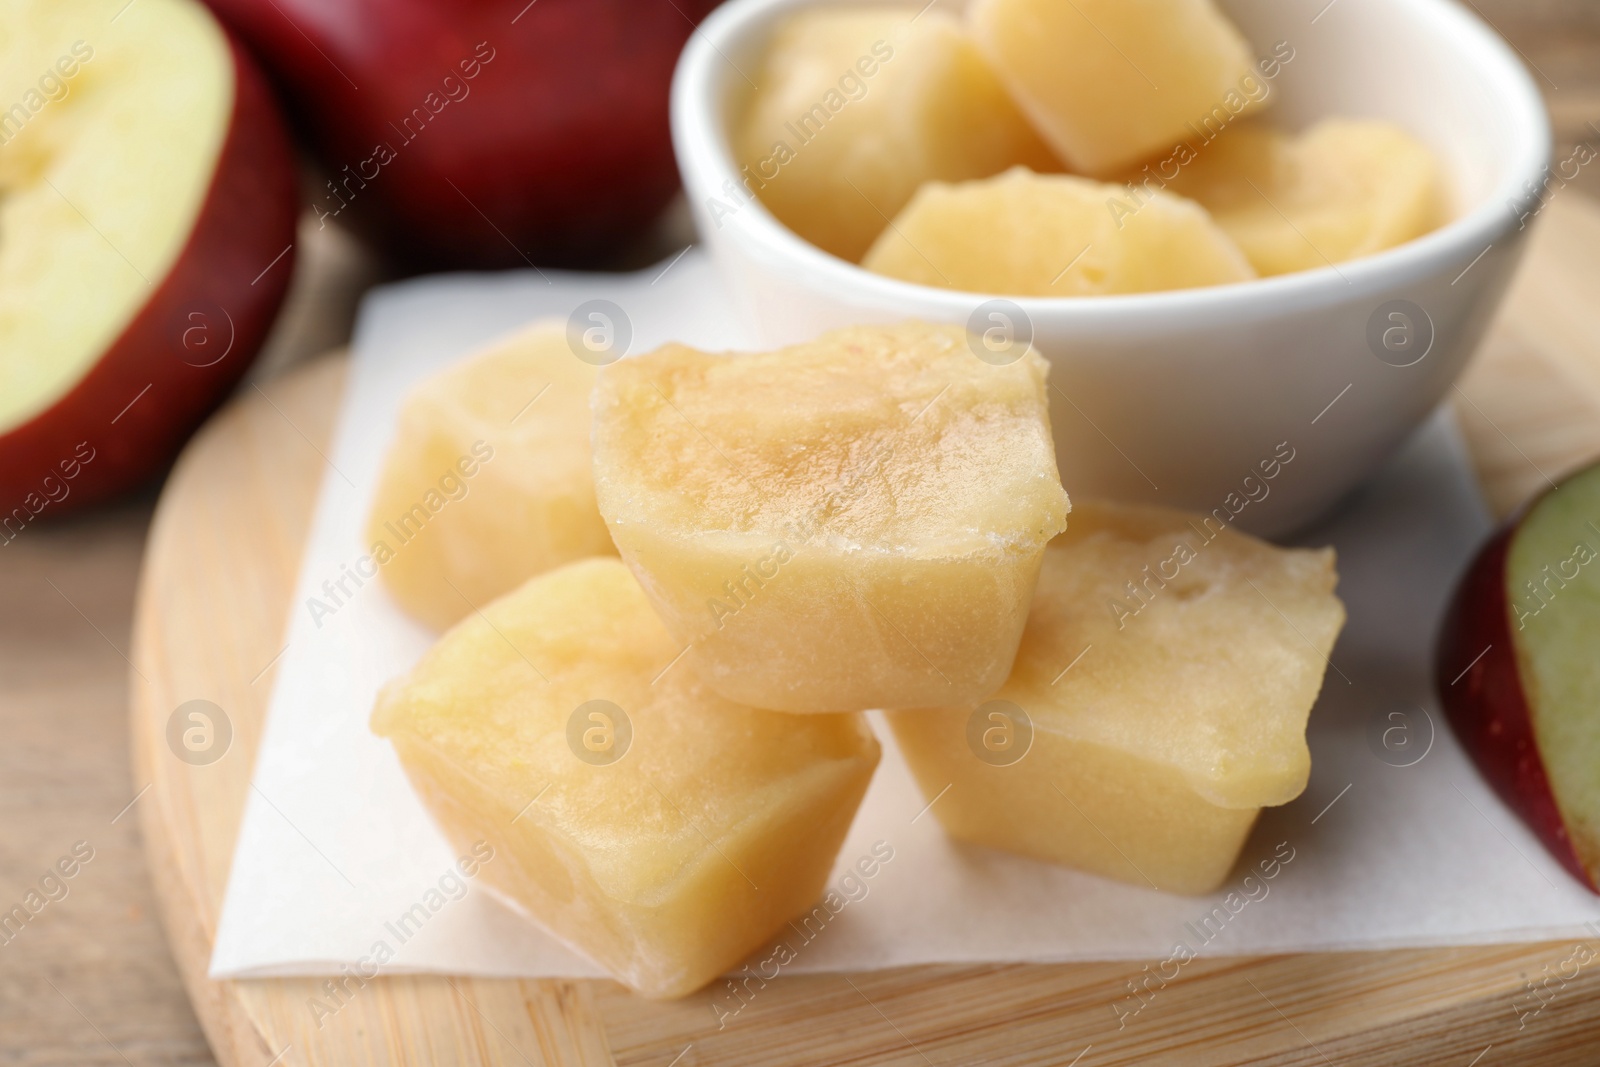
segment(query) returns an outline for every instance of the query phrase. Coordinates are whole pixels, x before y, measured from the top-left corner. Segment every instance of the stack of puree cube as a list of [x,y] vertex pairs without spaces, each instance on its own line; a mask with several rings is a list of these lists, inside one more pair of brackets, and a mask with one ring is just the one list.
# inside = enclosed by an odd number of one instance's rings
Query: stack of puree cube
[[[420,387],[409,403],[373,510],[373,534],[444,466],[467,488],[380,563],[397,601],[449,631],[409,674],[385,687],[372,717],[452,845],[493,847],[479,878],[556,936],[646,996],[683,996],[724,973],[815,908],[880,757],[865,710],[885,709],[902,754],[940,822],[953,837],[1173,892],[1207,892],[1226,878],[1261,807],[1291,800],[1308,780],[1305,721],[1341,620],[1331,551],[1279,550],[1231,529],[1227,508],[1206,516],[1107,504],[1070,505],[1058,475],[1047,412],[1048,364],[1026,345],[997,360],[958,327],[909,323],[842,330],[770,354],[706,354],[681,345],[581,371],[558,328],[538,327]],[[542,380],[561,386],[529,409],[521,392]]]

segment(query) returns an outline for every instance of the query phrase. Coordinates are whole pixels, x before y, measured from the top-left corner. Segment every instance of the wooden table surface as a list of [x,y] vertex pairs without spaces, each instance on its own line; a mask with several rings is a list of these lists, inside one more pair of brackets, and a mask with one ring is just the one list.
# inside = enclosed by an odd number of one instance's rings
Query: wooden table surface
[[[155,493],[153,489],[135,499],[67,523],[33,527],[0,551],[0,825],[0,910],[10,910],[58,858],[83,841],[94,851],[64,898],[50,903],[15,939],[0,943],[0,1065],[207,1065],[214,1063],[178,980],[155,911],[135,819],[124,811],[138,796],[130,775],[127,738],[128,638],[138,568]],[[1466,0],[1511,40],[1536,72],[1556,121],[1556,159],[1565,159],[1578,140],[1600,146],[1600,7],[1598,0]],[[259,368],[267,375],[341,342],[348,334],[355,298],[377,273],[359,249],[328,231],[305,242],[291,304]],[[1574,185],[1600,197],[1600,166],[1589,166]]]

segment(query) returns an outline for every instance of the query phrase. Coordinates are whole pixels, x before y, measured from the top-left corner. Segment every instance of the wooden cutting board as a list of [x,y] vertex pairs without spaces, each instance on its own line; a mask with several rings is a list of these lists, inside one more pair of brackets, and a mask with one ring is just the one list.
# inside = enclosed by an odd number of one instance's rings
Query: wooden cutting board
[[[135,782],[149,784],[140,809],[148,858],[175,958],[218,1061],[225,1065],[648,1065],[975,1064],[1341,1064],[1405,1065],[1594,1064],[1600,1016],[1600,966],[1543,989],[1544,1008],[1519,1028],[1519,1014],[1538,1004],[1524,985],[1561,970],[1571,943],[1202,960],[1191,964],[1123,1031],[1111,1010],[1140,968],[1127,964],[923,966],[858,976],[790,976],[770,984],[726,1029],[717,1030],[706,993],[672,1003],[645,1002],[613,982],[404,977],[375,979],[319,1026],[308,1004],[322,982],[302,979],[210,982],[206,970],[301,553],[342,388],[346,363],[337,354],[248,392],[214,419],[192,442],[166,487],[150,536],[136,615],[131,717]],[[1600,453],[1600,206],[1571,192],[1554,198],[1497,331],[1454,397],[1488,498],[1501,514],[1565,470]],[[177,760],[167,742],[168,719],[179,705],[199,698],[224,708],[233,736],[224,756],[204,766]]]

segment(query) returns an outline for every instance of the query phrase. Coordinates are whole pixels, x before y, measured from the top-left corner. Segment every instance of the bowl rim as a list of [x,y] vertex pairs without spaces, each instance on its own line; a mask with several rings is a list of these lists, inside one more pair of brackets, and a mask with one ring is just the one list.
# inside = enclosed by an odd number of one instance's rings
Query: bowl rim
[[[1268,305],[1280,313],[1326,307],[1349,299],[1394,291],[1450,269],[1466,270],[1498,243],[1505,228],[1516,220],[1509,205],[1533,206],[1548,170],[1552,139],[1550,121],[1540,92],[1509,44],[1480,18],[1450,0],[1387,0],[1428,19],[1509,111],[1506,175],[1476,207],[1429,233],[1398,246],[1340,264],[1223,285],[1148,293],[1044,297],[943,289],[883,276],[821,250],[780,223],[757,198],[741,199],[728,235],[769,264],[781,265],[811,288],[848,304],[892,308],[922,317],[952,320],[987,302],[1004,299],[1037,318],[1086,326],[1141,324],[1148,328],[1156,316],[1182,315],[1189,324],[1209,319],[1237,321],[1238,313]],[[717,64],[732,62],[727,55],[786,11],[801,6],[837,6],[841,0],[728,0],[699,25],[680,57],[671,89],[671,122],[674,145],[689,197],[738,183],[740,171],[721,120],[722,102],[714,98],[718,79]]]

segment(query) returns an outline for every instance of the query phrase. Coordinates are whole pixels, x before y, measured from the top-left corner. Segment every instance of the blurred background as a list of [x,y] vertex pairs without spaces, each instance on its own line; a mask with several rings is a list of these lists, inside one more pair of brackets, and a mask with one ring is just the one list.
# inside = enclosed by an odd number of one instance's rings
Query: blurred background
[[[94,861],[22,935],[0,946],[0,1064],[212,1064],[164,940],[144,863],[137,820],[125,813],[139,793],[129,770],[127,731],[130,624],[144,541],[161,482],[159,475],[143,487],[62,519],[43,521],[0,551],[0,739],[0,902],[20,899],[70,842],[89,841]],[[587,15],[581,5],[528,5],[526,19],[541,19],[542,54],[515,55],[510,44],[484,63],[547,65],[552,98],[568,99],[573,63],[592,62],[645,73],[588,90],[572,115],[528,117],[551,128],[536,161],[509,157],[499,167],[510,180],[541,183],[544,210],[600,185],[605,203],[560,210],[562,225],[507,219],[494,202],[505,185],[455,190],[450,210],[423,224],[397,228],[390,213],[407,211],[404,203],[369,204],[338,219],[327,193],[337,176],[320,165],[369,135],[333,67],[291,89],[280,70],[315,63],[269,3],[213,0],[212,7],[258,50],[284,110],[293,117],[301,215],[288,294],[241,389],[269,379],[347,343],[361,294],[382,281],[441,269],[555,266],[615,270],[639,269],[674,254],[694,237],[675,182],[667,136],[664,86],[677,50],[711,3],[633,4],[596,0]],[[1593,0],[1464,0],[1518,49],[1544,91],[1555,125],[1554,159],[1566,159],[1578,143],[1600,146],[1600,4]],[[325,0],[353,20],[344,30],[376,41],[402,33],[406,12],[430,6],[412,1],[379,18],[375,3]],[[1600,168],[1584,168],[1574,187],[1600,197]],[[478,224],[494,217],[518,236]],[[266,606],[239,604],[228,609],[250,613]],[[460,43],[464,59],[477,38]]]

